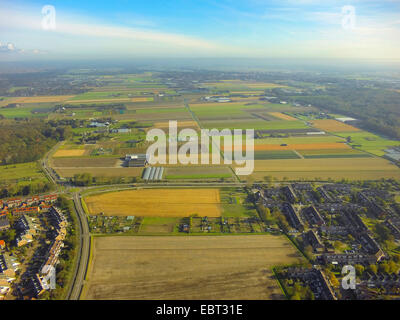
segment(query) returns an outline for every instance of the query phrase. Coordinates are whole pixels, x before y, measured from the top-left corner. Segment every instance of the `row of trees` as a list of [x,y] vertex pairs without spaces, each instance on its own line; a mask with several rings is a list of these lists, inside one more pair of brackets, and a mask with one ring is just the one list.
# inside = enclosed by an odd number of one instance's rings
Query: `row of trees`
[[42,193],[46,193],[52,189],[52,186],[50,182],[39,181],[37,182],[32,182],[28,184],[16,184],[8,186],[6,186],[0,189],[0,198],[5,198],[17,196],[25,196],[38,194]]

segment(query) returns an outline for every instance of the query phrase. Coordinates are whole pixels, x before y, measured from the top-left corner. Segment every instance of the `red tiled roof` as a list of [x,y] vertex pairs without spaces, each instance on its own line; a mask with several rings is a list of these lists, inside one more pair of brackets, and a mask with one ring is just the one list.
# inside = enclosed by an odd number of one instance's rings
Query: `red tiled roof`
[[36,206],[34,207],[25,207],[14,209],[13,213],[14,212],[20,212],[35,211],[39,211],[40,208]]

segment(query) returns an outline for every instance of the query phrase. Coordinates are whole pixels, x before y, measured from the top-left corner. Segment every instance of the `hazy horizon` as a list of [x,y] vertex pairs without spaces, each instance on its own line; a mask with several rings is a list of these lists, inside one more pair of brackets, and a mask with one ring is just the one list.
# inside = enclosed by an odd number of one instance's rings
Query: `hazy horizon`
[[[48,3],[36,0],[24,1],[14,1],[4,0],[0,5],[0,61],[59,60],[97,60],[158,58],[207,58],[280,59],[338,59],[355,60],[366,59],[391,60],[400,58],[400,2],[391,0],[377,1],[364,0],[344,1],[301,0],[267,1],[256,0],[246,1],[176,1],[165,3],[161,1],[140,2],[119,0],[111,2],[103,1],[64,1],[55,0]],[[46,9],[42,12],[44,5],[52,5],[56,13]]]

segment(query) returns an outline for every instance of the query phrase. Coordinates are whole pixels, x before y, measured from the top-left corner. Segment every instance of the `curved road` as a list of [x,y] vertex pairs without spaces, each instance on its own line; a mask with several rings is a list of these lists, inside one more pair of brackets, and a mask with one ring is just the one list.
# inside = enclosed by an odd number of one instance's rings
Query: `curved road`
[[88,265],[90,253],[90,239],[89,228],[87,218],[81,204],[81,197],[79,193],[74,193],[73,200],[79,223],[78,222],[80,239],[78,251],[78,260],[76,265],[75,274],[73,279],[73,283],[67,296],[67,299],[72,300],[79,300],[83,287]]

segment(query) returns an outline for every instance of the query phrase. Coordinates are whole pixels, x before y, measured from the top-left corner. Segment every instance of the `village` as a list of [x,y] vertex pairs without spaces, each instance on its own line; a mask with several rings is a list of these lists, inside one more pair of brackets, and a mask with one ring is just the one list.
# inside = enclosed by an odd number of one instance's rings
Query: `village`
[[57,193],[43,196],[34,196],[23,199],[16,198],[0,201],[0,234],[1,238],[0,243],[0,299],[4,300],[23,299],[36,299],[42,296],[44,292],[55,288],[55,272],[67,233],[68,219],[57,205],[58,197]]
[[[340,299],[373,299],[379,296],[396,297],[400,296],[400,257],[398,249],[400,242],[400,207],[395,203],[392,191],[398,188],[386,182],[379,188],[347,183],[333,183],[318,185],[311,183],[295,183],[277,187],[254,187],[252,191],[259,206],[270,212],[279,212],[283,214],[278,223],[282,231],[286,233],[295,246],[299,248],[313,267],[297,266],[280,267],[275,271],[282,286],[294,296],[304,299],[310,298],[311,290],[313,298],[333,300]],[[357,274],[357,285],[355,290],[345,290],[340,282],[343,277],[342,270],[343,266],[354,266]]]

